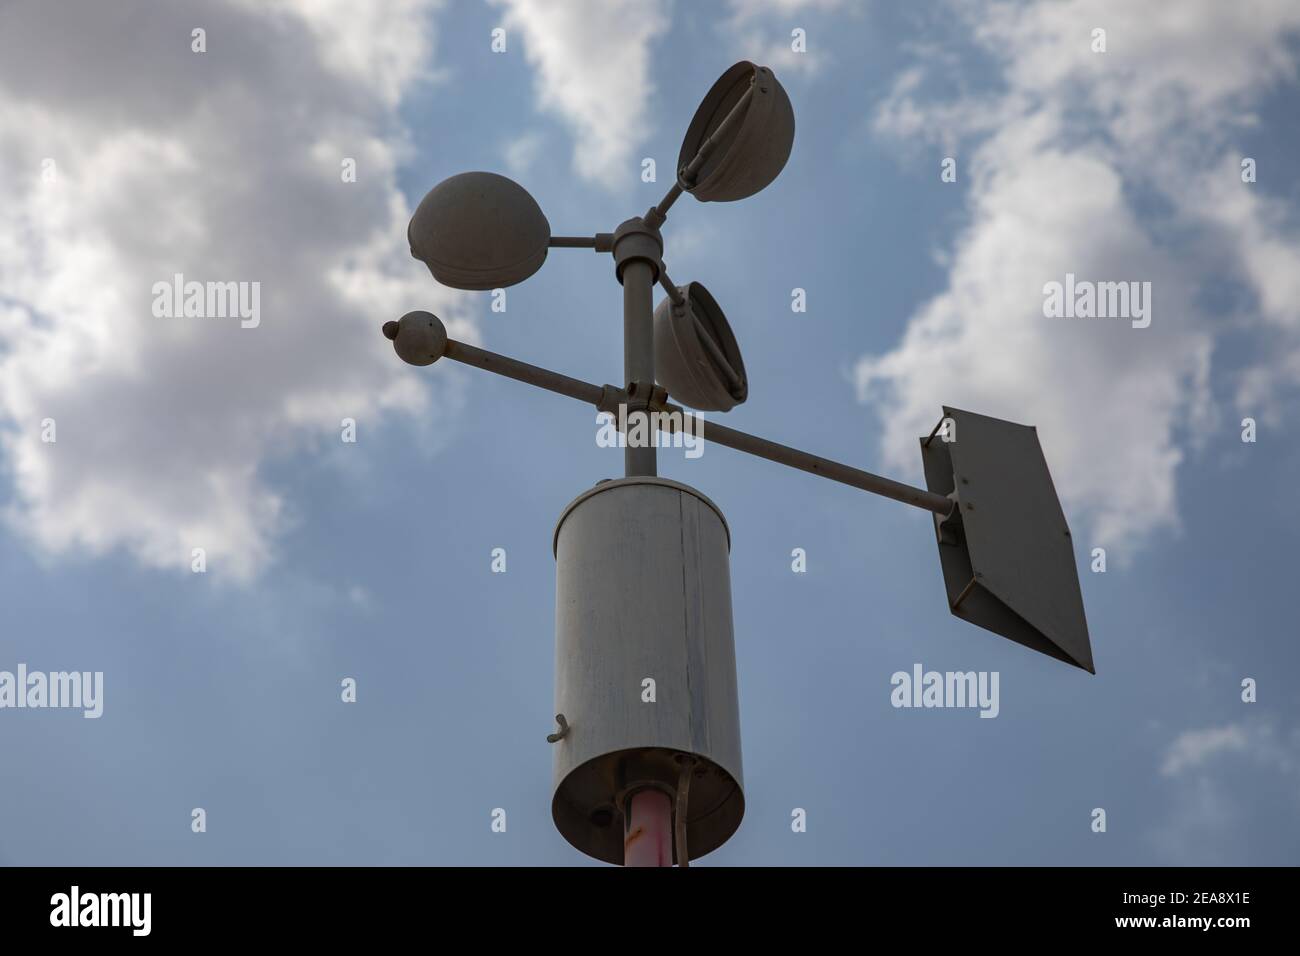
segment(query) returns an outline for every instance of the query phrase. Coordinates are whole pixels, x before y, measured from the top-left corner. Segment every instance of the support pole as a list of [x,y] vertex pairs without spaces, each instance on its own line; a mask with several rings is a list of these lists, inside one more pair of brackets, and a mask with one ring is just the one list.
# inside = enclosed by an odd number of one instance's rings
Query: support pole
[[672,802],[667,794],[655,789],[642,789],[627,798],[628,807],[625,830],[625,848],[624,865],[642,867],[672,866]]
[[[648,261],[633,259],[624,264],[622,275],[624,298],[624,362],[626,383],[653,383],[655,379],[653,332],[653,287],[655,280],[655,269]],[[630,476],[655,476],[657,472],[656,434],[653,429],[647,429],[649,446],[633,448],[630,443],[625,449],[625,475]]]
[[682,764],[676,792],[676,810],[674,823],[676,856],[679,868],[689,867],[689,856],[687,844],[687,830],[689,803],[689,787],[695,761],[682,755]]

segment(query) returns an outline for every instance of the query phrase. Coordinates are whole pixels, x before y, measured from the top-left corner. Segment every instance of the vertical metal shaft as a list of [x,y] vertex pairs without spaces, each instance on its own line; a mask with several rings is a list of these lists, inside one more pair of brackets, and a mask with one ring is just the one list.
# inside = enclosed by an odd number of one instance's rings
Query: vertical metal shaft
[[672,866],[672,802],[668,795],[659,790],[645,789],[632,794],[628,800],[628,818],[625,830],[625,848],[624,865],[644,867]]
[[[650,385],[654,383],[653,300],[654,269],[648,261],[632,260],[625,264],[622,275],[624,295],[624,358],[626,383],[641,382]],[[642,430],[647,443],[646,447],[632,447],[630,442],[625,450],[625,475],[630,476],[653,476],[657,474],[656,434],[647,427]]]
[[694,759],[687,759],[682,762],[676,793],[675,836],[676,859],[680,868],[687,868],[689,864],[689,856],[687,844],[687,828],[689,805],[689,788],[692,771],[695,763]]

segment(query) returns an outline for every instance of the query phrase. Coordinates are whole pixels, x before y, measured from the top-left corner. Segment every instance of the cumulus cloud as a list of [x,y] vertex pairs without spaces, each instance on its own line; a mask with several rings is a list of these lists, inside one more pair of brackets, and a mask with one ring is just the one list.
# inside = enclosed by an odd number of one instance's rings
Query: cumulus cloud
[[544,136],[536,131],[529,131],[509,140],[502,151],[507,168],[513,175],[524,176],[530,172],[542,152],[545,142]]
[[[411,0],[388,5],[385,16],[356,11],[353,4],[296,2],[274,7],[245,0],[157,4],[139,0],[51,4],[28,0],[0,8],[0,166],[6,170],[7,197],[0,212],[0,446],[13,489],[6,518],[46,553],[127,551],[150,567],[187,568],[192,548],[203,547],[212,571],[245,579],[268,561],[291,509],[263,474],[267,461],[339,432],[342,417],[369,428],[386,412],[431,412],[430,380],[401,365],[377,331],[380,323],[414,307],[437,308],[458,335],[473,337],[462,299],[434,286],[403,245],[407,207],[394,182],[405,139],[394,110],[405,87],[419,79],[432,46],[431,3]],[[153,287],[177,274],[198,281],[260,282],[260,325],[242,329],[237,318],[155,318]],[[345,184],[340,173],[344,158],[356,159],[357,182]],[[191,29],[205,29],[207,53],[191,51]],[[55,422],[56,442],[42,441],[44,420]]]
[[1171,777],[1208,769],[1212,763],[1221,758],[1232,755],[1243,756],[1284,774],[1292,773],[1296,769],[1300,748],[1300,732],[1291,734],[1289,739],[1268,722],[1235,722],[1220,726],[1182,732],[1167,748],[1160,766],[1160,774]]
[[[1300,766],[1300,728],[1285,733],[1269,720],[1243,720],[1180,733],[1164,751],[1159,766],[1160,774],[1176,784],[1168,812],[1146,832],[1147,838],[1169,861],[1180,864],[1221,864],[1246,862],[1244,849],[1252,843],[1246,836],[1252,827],[1268,828],[1267,817],[1258,818],[1256,809],[1261,802],[1276,800],[1281,808],[1295,807],[1300,799],[1295,773]],[[1285,840],[1272,845],[1283,857],[1288,852]]]
[[648,137],[648,104],[655,90],[651,72],[652,44],[669,26],[668,4],[649,0],[583,0],[558,4],[537,0],[492,0],[505,10],[504,24],[508,32],[517,31],[523,34],[525,56],[536,72],[536,92],[540,107],[560,117],[575,133],[573,165],[580,175],[613,189],[640,172],[633,160],[633,151]]
[[[433,35],[430,13],[444,6],[444,0],[387,0],[381,3],[358,4],[353,0],[281,0],[283,23],[291,30],[306,25],[318,42],[319,54],[323,64],[339,75],[364,85],[368,95],[390,108],[396,106],[414,78],[436,76],[430,65]],[[236,0],[247,11],[267,15],[265,0]]]
[[[855,369],[860,398],[876,400],[884,423],[882,453],[894,467],[916,470],[915,435],[929,432],[944,403],[1040,425],[1040,436],[1066,506],[1087,513],[1096,543],[1133,547],[1160,528],[1177,526],[1176,472],[1190,445],[1214,423],[1209,361],[1224,325],[1201,304],[1205,278],[1225,275],[1249,288],[1266,323],[1298,335],[1295,301],[1297,238],[1267,200],[1239,178],[1237,137],[1256,120],[1250,108],[1279,83],[1294,82],[1300,11],[1293,3],[1201,1],[1157,6],[1075,0],[1027,5],[992,2],[960,8],[996,74],[988,88],[953,97],[927,96],[928,64],[923,60],[901,73],[875,115],[875,130],[912,148],[921,136],[955,154],[968,189],[969,222],[946,252],[947,288],[917,308],[898,346],[884,354],[865,356]],[[1045,318],[1043,286],[1070,273],[1091,281],[1151,281],[1154,322],[1140,331],[1116,320]],[[1287,376],[1260,372],[1248,379],[1257,393]],[[1107,52],[1092,51],[1092,30],[1106,29]]]
[[[771,68],[779,77],[795,73],[817,73],[831,62],[816,34],[812,21],[823,23],[819,15],[847,10],[844,0],[729,0],[730,15],[719,28],[740,56]],[[804,49],[797,51],[792,47],[792,30],[804,29]]]
[[1204,765],[1207,760],[1224,753],[1239,753],[1247,749],[1250,740],[1243,726],[1233,724],[1227,726],[1184,732],[1169,747],[1160,768],[1162,774],[1166,776],[1176,775],[1186,770]]

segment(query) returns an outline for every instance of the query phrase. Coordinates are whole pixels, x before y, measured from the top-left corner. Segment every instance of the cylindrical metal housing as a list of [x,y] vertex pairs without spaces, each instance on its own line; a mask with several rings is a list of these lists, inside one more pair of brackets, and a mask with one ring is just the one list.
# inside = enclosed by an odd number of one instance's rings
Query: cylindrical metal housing
[[624,862],[622,815],[626,796],[648,786],[674,794],[684,765],[693,761],[686,829],[687,857],[694,859],[718,847],[736,831],[744,813],[739,714],[729,575],[729,531],[720,510],[702,494],[686,485],[653,476],[605,481],[576,498],[563,512],[553,538],[557,569],[555,712],[564,716],[570,730],[554,744],[553,820],[561,834],[579,850],[606,863]]

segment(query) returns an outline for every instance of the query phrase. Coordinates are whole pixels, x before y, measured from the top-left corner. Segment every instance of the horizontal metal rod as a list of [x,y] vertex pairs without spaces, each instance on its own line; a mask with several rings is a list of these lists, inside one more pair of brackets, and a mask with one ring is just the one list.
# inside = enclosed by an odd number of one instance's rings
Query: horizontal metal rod
[[[666,412],[680,412],[687,419],[694,419],[694,424],[684,425],[683,430],[704,439],[759,457],[945,516],[951,513],[954,501],[944,496],[752,435],[699,418],[676,406],[667,405]],[[671,424],[666,430],[673,433],[677,428]]]
[[613,233],[598,233],[593,236],[551,236],[548,242],[549,247],[556,248],[589,248],[599,253],[612,251],[614,235]]
[[597,406],[601,403],[606,390],[601,387],[457,341],[448,339],[443,355],[453,360]]
[[[945,516],[951,513],[954,502],[947,497],[708,421],[674,405],[666,405],[655,424],[670,434],[682,430],[705,440]],[[635,404],[625,390],[611,386],[598,386],[470,345],[449,339],[443,354],[447,358],[582,401],[604,411],[614,412],[618,406]]]

